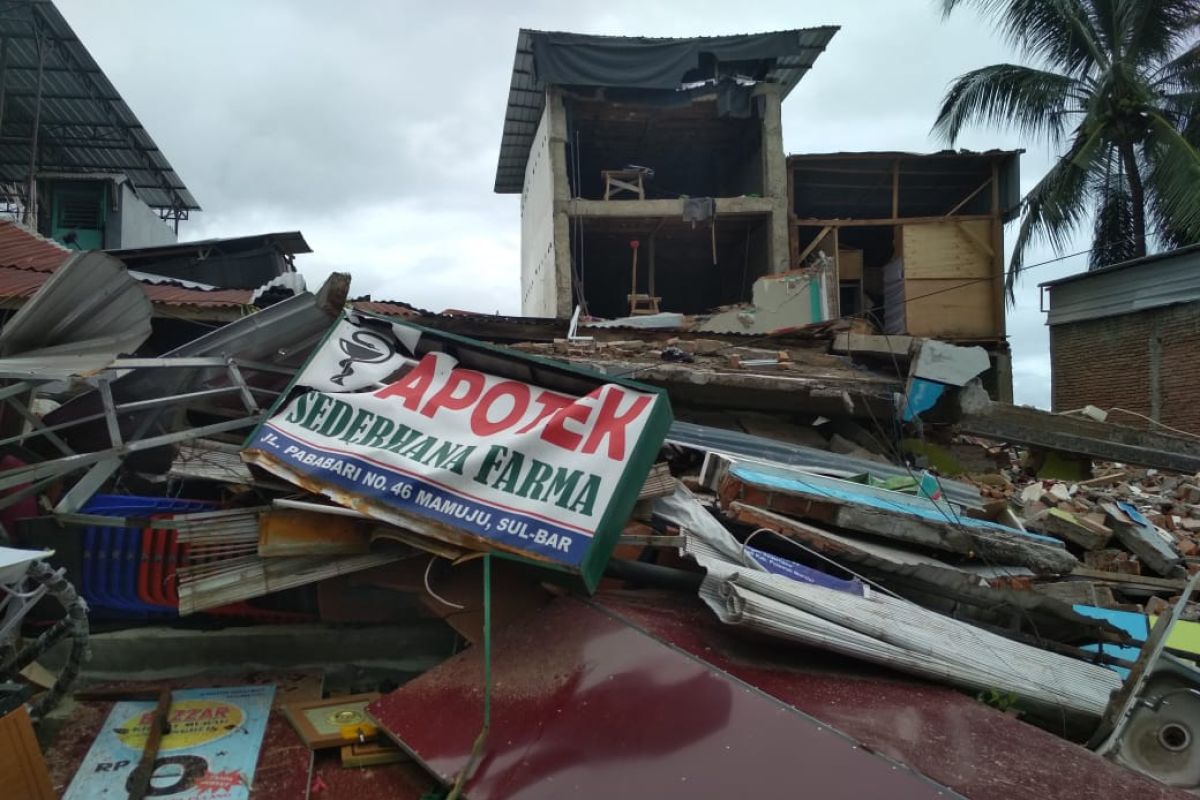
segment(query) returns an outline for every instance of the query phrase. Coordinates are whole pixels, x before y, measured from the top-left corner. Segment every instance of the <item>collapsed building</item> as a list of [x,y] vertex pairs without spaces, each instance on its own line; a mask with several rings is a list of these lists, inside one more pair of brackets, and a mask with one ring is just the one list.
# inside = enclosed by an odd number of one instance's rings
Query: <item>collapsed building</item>
[[1010,405],[1000,273],[1002,223],[1015,213],[1018,152],[783,156],[779,106],[837,30],[825,28],[744,36],[659,40],[520,31],[496,190],[522,194],[522,317],[422,311],[400,300],[351,299],[352,276],[336,273],[314,292],[298,281],[294,259],[309,249],[299,233],[73,252],[15,223],[0,226],[0,301],[10,313],[0,331],[0,506],[0,646],[0,728],[21,758],[0,762],[3,784],[21,797],[398,798],[724,797],[746,789],[773,797],[802,779],[818,797],[1179,798],[1200,785],[1195,736],[1200,656],[1200,445],[1194,439]]
[[881,331],[986,345],[994,364],[990,382],[999,397],[1011,400],[1011,367],[1005,336],[1003,285],[1003,224],[1016,216],[1019,202],[1019,152],[865,153],[784,156],[781,106],[838,30],[828,27],[739,36],[665,40],[521,31],[518,38],[495,185],[497,193],[521,193],[521,302],[524,315],[567,318],[578,307],[586,319],[675,314],[661,323],[700,332],[759,334],[847,316],[871,320]]

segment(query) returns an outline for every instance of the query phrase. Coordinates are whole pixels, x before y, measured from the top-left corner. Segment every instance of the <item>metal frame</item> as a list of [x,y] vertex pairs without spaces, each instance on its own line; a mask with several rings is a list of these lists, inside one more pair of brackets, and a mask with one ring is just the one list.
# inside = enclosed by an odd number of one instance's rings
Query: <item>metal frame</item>
[[[269,406],[278,392],[250,385],[241,371],[246,368],[291,376],[294,370],[269,364],[248,361],[240,363],[231,357],[162,357],[116,359],[107,370],[75,381],[93,388],[103,407],[100,413],[83,415],[62,423],[47,425],[29,411],[23,397],[38,392],[34,381],[26,379],[0,389],[0,404],[8,405],[30,424],[32,430],[0,440],[0,447],[40,438],[50,443],[64,454],[60,457],[0,472],[0,491],[14,490],[0,498],[0,508],[4,508],[75,472],[86,469],[85,473],[62,498],[54,510],[56,514],[74,514],[117,471],[125,455],[223,432],[252,428],[265,417],[264,405]],[[229,386],[189,391],[141,400],[116,402],[111,387],[112,382],[132,369],[181,369],[210,370],[215,368],[223,369],[231,382]],[[167,406],[189,406],[201,401],[231,394],[237,395],[245,411],[244,415],[231,420],[147,437],[147,433],[158,414],[146,414],[131,434],[122,434],[119,415],[157,410]],[[57,433],[103,419],[108,433],[108,446],[91,452],[76,452]],[[41,385],[56,383],[52,378],[36,382]],[[256,395],[264,396],[268,401],[262,404]]]

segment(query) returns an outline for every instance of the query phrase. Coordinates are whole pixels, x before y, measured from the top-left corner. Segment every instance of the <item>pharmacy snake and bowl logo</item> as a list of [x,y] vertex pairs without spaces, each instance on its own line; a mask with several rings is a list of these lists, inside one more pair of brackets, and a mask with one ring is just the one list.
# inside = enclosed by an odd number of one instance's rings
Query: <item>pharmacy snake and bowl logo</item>
[[385,362],[395,354],[395,349],[387,337],[369,330],[358,330],[348,337],[340,337],[338,343],[341,351],[348,357],[337,362],[341,372],[329,378],[334,384],[343,385],[346,378],[353,374],[355,364],[377,364]]

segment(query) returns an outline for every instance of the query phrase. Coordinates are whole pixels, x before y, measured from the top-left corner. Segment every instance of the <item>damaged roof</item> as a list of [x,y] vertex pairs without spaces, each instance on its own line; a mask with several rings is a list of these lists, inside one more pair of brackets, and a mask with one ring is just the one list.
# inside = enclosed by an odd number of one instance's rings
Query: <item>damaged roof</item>
[[[0,305],[11,306],[14,300],[23,301],[31,296],[76,252],[41,236],[12,221],[0,219]],[[203,289],[148,274],[138,280],[147,297],[156,305],[231,309],[250,305],[252,291],[242,289]]]
[[9,3],[0,19],[0,35],[6,46],[4,125],[5,138],[0,146],[0,181],[23,181],[28,180],[32,131],[37,92],[39,37],[43,47],[44,61],[38,133],[39,171],[123,174],[145,204],[155,208],[186,210],[201,208],[159,148],[51,1],[36,0],[26,3]]
[[904,216],[934,216],[946,214],[962,199],[961,213],[989,213],[991,205],[991,191],[979,187],[990,180],[993,164],[998,167],[999,201],[1004,220],[1011,221],[1018,215],[1021,198],[1019,163],[1024,150],[993,150],[988,151],[946,150],[930,153],[876,151],[792,154],[787,157],[788,168],[794,175],[795,204],[797,209],[816,209],[815,217],[842,217],[850,206],[858,218],[886,218],[892,215],[892,172],[895,167],[899,172],[899,204]]
[[784,98],[797,84],[839,29],[836,25],[762,33],[707,37],[661,38],[606,36],[524,29],[519,31],[506,111],[495,185],[496,193],[521,193],[526,165],[544,105],[544,90],[549,85],[599,86],[675,90],[683,83],[713,77],[700,72],[701,65],[715,69],[721,65],[755,80],[782,85]]

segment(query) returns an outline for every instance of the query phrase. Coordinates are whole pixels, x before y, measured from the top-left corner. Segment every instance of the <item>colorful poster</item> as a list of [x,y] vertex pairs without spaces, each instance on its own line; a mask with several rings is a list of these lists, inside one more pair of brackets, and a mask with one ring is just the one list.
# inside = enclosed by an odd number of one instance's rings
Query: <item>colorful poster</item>
[[[580,572],[599,534],[619,534],[671,419],[666,397],[649,389],[538,360],[510,351],[457,342],[457,348],[428,346],[431,333],[392,322],[390,329],[364,326],[343,319],[295,382],[301,390],[250,438],[243,457],[277,475],[379,518],[404,527],[406,514],[440,523],[450,543],[501,549]],[[582,390],[578,395],[511,377],[515,374],[533,376],[540,374]],[[459,360],[468,356],[492,369],[468,368]]]
[[[274,693],[274,686],[246,686],[229,688],[179,690],[173,693],[168,717],[170,729],[161,741],[147,795],[175,800],[249,800],[254,773]],[[128,782],[141,757],[156,704],[152,701],[124,701],[116,703],[64,796],[64,800],[124,800],[128,795]]]

